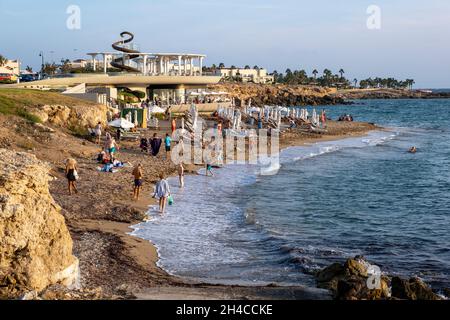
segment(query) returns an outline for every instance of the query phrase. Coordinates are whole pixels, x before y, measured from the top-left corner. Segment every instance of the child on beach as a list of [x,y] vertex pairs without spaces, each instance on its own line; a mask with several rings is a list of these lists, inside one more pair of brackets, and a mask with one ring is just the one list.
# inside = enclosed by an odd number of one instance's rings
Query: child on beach
[[212,171],[212,165],[210,164],[206,164],[206,176],[212,175],[210,176],[214,177],[214,175]]
[[171,193],[170,191],[170,187],[168,182],[165,178],[165,176],[162,172],[160,175],[160,181],[157,182],[155,189],[154,198],[159,198],[159,210],[160,214],[164,214],[167,202],[167,200]]
[[178,171],[180,186],[180,188],[183,188],[184,186],[184,167],[182,162],[180,162],[180,164],[178,166]]
[[72,195],[72,191],[73,189],[75,193],[78,193],[75,183],[77,181],[78,177],[78,168],[77,163],[75,159],[69,158],[71,159],[67,159],[66,164],[65,171],[66,177],[68,180],[68,186],[69,194]]
[[169,159],[169,155],[171,151],[171,144],[172,140],[170,136],[168,135],[170,134],[166,134],[165,141],[165,147],[167,159],[168,157]]
[[134,177],[134,182],[133,199],[138,200],[139,200],[139,197],[143,182],[142,180],[143,176],[142,165],[139,163],[134,169],[132,173]]

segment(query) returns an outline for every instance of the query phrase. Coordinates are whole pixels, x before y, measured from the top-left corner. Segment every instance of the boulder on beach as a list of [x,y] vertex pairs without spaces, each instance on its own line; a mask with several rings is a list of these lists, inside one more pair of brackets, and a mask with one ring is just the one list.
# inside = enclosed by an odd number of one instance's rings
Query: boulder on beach
[[76,282],[78,274],[78,260],[72,253],[72,241],[60,208],[49,193],[49,167],[44,163],[31,154],[0,149],[0,297],[13,298],[30,291],[38,292],[53,284],[60,283],[66,286],[72,285]]
[[371,300],[382,299],[386,299],[390,297],[389,286],[389,279],[381,274],[379,276],[379,283],[374,289],[370,289],[368,283],[371,282],[369,269],[372,265],[366,261],[364,257],[359,256],[352,259],[348,259],[345,264],[335,263],[320,271],[316,275],[316,279],[318,287],[328,289],[332,291],[336,300],[356,300],[367,299]]

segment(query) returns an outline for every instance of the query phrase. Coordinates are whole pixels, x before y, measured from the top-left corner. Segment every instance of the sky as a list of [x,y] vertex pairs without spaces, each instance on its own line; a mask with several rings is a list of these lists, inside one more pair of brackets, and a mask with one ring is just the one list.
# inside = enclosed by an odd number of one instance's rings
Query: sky
[[[370,77],[394,77],[398,79],[414,78],[418,88],[450,88],[450,1],[444,0],[260,0],[131,0],[124,1],[98,0],[39,0],[0,0],[0,13],[2,24],[0,35],[0,53],[10,59],[20,59],[23,66],[30,65],[37,71],[40,67],[39,51],[43,51],[46,61],[59,61],[63,58],[86,58],[85,52],[112,51],[111,43],[118,40],[121,31],[129,31],[135,34],[135,42],[143,52],[182,52],[207,54],[206,65],[223,63],[242,67],[246,65],[264,67],[271,71],[283,72],[287,69],[305,69],[310,75],[314,68],[322,72],[326,67],[336,73],[342,68],[349,79],[362,79]],[[366,12],[371,4],[380,8],[380,29],[367,28],[367,20],[372,16]],[[80,8],[80,28],[67,28],[69,15],[66,9],[73,4]]]

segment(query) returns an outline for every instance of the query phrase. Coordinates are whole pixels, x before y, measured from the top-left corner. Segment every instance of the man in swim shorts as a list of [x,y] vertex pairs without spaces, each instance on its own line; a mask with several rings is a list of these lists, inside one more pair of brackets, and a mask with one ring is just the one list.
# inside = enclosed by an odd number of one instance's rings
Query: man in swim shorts
[[134,169],[132,175],[133,173],[134,178],[134,182],[133,199],[138,200],[139,200],[139,197],[140,193],[143,183],[143,176],[142,165],[139,163]]

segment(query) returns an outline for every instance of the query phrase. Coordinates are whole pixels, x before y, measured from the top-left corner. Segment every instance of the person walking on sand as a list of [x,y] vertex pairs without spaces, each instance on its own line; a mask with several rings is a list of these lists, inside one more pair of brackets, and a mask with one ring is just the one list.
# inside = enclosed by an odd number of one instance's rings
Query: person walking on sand
[[66,160],[65,174],[68,181],[68,186],[69,194],[72,195],[72,190],[76,193],[78,193],[78,191],[75,184],[78,178],[78,166],[76,160],[72,158],[70,158]]
[[167,202],[168,197],[171,195],[170,188],[168,181],[165,178],[165,176],[162,172],[160,175],[160,179],[157,183],[155,189],[154,198],[159,198],[159,210],[160,214],[164,214]]
[[169,134],[166,134],[165,140],[164,143],[165,141],[165,145],[166,155],[168,159],[169,157],[169,155],[171,151],[171,144],[172,140]]
[[101,144],[102,128],[101,122],[98,122],[98,123],[95,128],[94,131],[96,138],[96,144],[100,145]]
[[178,172],[179,178],[180,188],[183,188],[184,186],[184,170],[185,170],[182,162],[180,162],[180,164],[178,166]]
[[134,169],[132,173],[134,177],[134,182],[133,199],[138,200],[139,200],[140,193],[143,183],[142,178],[143,180],[143,175],[142,166],[140,162]]

